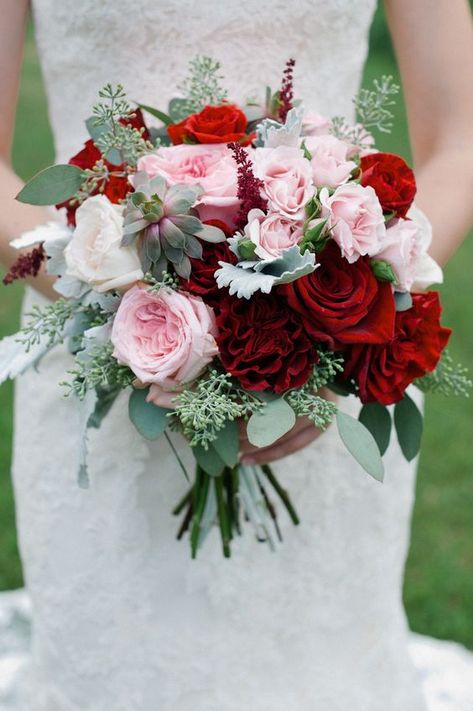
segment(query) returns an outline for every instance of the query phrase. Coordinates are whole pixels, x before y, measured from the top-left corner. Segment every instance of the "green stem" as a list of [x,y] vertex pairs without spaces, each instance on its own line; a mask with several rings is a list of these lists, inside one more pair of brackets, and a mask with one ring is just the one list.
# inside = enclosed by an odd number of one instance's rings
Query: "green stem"
[[171,449],[177,460],[180,467],[183,472],[186,479],[190,482],[190,478],[186,469],[175,447],[166,430],[165,429],[164,434],[164,435]]
[[191,544],[192,558],[196,559],[200,536],[200,526],[209,491],[210,481],[210,476],[198,467],[197,469],[196,484],[196,490],[197,488],[197,479],[200,478],[198,490],[196,497],[195,513],[193,519],[191,534]]
[[276,478],[271,468],[267,465],[262,465],[262,470],[267,477],[271,484],[282,501],[283,502],[294,525],[298,525],[300,521],[296,511],[291,501],[287,491],[282,487]]
[[223,474],[215,478],[215,492],[217,500],[217,504],[220,527],[224,557],[229,558],[231,554],[230,545],[230,539],[231,535],[229,518],[227,506],[225,502],[223,486]]
[[191,487],[178,503],[171,513],[175,516],[178,516],[184,509],[187,503],[189,503],[192,498],[193,492],[194,487]]

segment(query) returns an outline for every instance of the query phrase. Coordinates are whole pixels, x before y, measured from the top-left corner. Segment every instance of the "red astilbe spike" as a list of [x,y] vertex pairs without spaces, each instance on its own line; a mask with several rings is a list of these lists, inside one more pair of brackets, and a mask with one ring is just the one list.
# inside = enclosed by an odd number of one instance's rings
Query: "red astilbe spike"
[[41,243],[39,246],[34,248],[29,253],[20,255],[3,278],[3,284],[8,285],[12,283],[16,280],[25,278],[29,276],[36,277],[40,270],[42,264],[46,257],[46,253]]
[[238,166],[238,189],[237,196],[240,201],[240,206],[236,221],[236,226],[240,229],[246,225],[248,213],[253,209],[267,210],[267,200],[262,196],[263,182],[255,176],[252,165],[247,153],[238,142],[228,143],[228,147],[232,150],[234,158]]
[[285,71],[284,69],[279,98],[280,99],[279,118],[283,124],[286,120],[287,114],[293,107],[294,90],[293,89],[293,75],[295,63],[295,60],[291,58],[287,61]]

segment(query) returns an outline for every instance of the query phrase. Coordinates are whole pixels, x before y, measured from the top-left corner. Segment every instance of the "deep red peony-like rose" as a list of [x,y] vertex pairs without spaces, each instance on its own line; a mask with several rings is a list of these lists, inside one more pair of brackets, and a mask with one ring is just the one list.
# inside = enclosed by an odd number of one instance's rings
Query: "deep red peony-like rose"
[[237,106],[230,104],[224,104],[216,107],[207,106],[200,112],[189,116],[179,123],[168,126],[167,130],[173,144],[192,143],[199,143],[206,144],[238,142],[244,145],[250,144],[255,134],[247,135],[246,131],[248,123],[246,116]]
[[441,354],[448,341],[451,330],[440,325],[441,307],[437,291],[413,295],[413,306],[409,310],[397,312],[394,338],[386,345],[356,345],[348,350],[344,375],[345,380],[353,379],[359,385],[359,395],[362,402],[378,402],[387,405],[400,401],[407,387],[416,379],[435,369]]
[[375,190],[384,212],[389,213],[395,213],[395,216],[404,218],[412,203],[416,192],[416,183],[413,171],[401,157],[394,154],[380,152],[367,155],[361,158],[361,168],[362,172],[361,181],[362,186],[370,186]]
[[311,274],[282,287],[290,307],[301,314],[306,329],[313,339],[327,344],[330,349],[341,349],[347,344],[358,343],[385,343],[391,339],[394,333],[395,305],[391,284],[376,280],[367,258],[361,257],[355,262],[351,264],[342,256],[338,247],[333,241],[329,241],[324,250],[316,256],[320,266]]
[[[223,242],[214,244],[206,242],[202,242],[203,252],[202,259],[191,259],[192,269],[190,278],[187,280],[181,280],[182,286],[185,290],[202,298],[204,302],[218,310],[222,296],[226,296],[225,292],[218,288],[214,275],[219,266],[219,261],[223,261],[232,263],[236,263],[237,259],[233,252],[230,249],[227,242]],[[214,223],[218,221],[212,221],[215,226],[221,226]]]
[[217,317],[218,334],[217,341],[222,362],[227,371],[237,378],[246,389],[258,391],[269,390],[280,393],[292,388],[300,387],[307,381],[318,358],[316,350],[306,333],[298,315],[288,309],[285,300],[273,292],[267,295],[258,292],[249,300],[235,298],[225,293],[220,304],[220,312]]
[[[121,175],[110,175],[104,186],[103,193],[112,203],[116,204],[126,198],[127,194],[133,191],[133,189],[126,174]],[[85,142],[83,149],[69,160],[69,164],[77,166],[83,170],[90,169],[102,158],[102,154],[91,139]],[[138,108],[134,113],[134,117],[127,120],[122,120],[122,123],[130,125],[137,129],[144,128],[143,136],[147,141],[149,138],[149,134],[146,128],[141,111]],[[55,207],[60,208],[65,207],[67,212],[67,220],[69,225],[75,226],[75,215],[78,205],[67,201]],[[116,166],[105,161],[106,167],[114,173],[123,173],[124,169],[123,165]]]

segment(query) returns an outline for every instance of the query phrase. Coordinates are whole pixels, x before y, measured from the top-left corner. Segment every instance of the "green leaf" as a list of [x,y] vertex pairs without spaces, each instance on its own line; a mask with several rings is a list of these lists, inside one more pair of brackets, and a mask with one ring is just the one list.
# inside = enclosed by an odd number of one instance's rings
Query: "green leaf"
[[372,434],[379,448],[382,457],[387,449],[389,444],[392,426],[392,422],[390,412],[385,406],[378,403],[370,403],[364,405],[361,410],[359,416],[359,420]]
[[396,311],[399,312],[409,310],[412,306],[413,303],[411,294],[407,292],[395,292],[394,296],[395,298]]
[[226,424],[217,434],[217,439],[211,444],[219,456],[228,467],[233,467],[238,463],[239,447],[239,433],[236,421],[232,421],[228,420]]
[[404,398],[394,406],[394,421],[399,443],[402,451],[408,462],[414,459],[419,452],[421,443],[423,428],[423,416],[412,399],[405,393]]
[[393,283],[397,282],[396,276],[391,265],[387,261],[383,260],[376,259],[372,259],[370,262],[371,270],[372,268],[373,273],[377,280],[382,281]]
[[166,125],[166,126],[172,124],[173,122],[172,118],[167,114],[157,109],[144,104],[138,103],[138,105],[140,108],[156,118]]
[[59,164],[47,168],[41,171],[30,180],[17,195],[16,199],[21,202],[34,205],[53,205],[64,202],[75,194],[80,188],[83,181],[83,173],[81,169],[75,166],[67,164]]
[[164,431],[169,421],[167,415],[171,410],[159,407],[152,403],[145,401],[149,391],[149,387],[144,389],[134,389],[129,400],[129,416],[131,420],[140,434],[147,439],[152,440],[160,436]]
[[265,406],[260,410],[252,414],[247,425],[247,433],[250,443],[258,447],[266,447],[272,444],[294,427],[296,420],[296,416],[293,410],[283,398],[277,398],[277,399],[267,402]]
[[356,419],[345,413],[338,411],[336,416],[338,429],[341,438],[343,442],[348,450],[365,471],[378,481],[383,481],[384,475],[384,466],[378,446],[374,438],[367,428],[360,422]]
[[217,451],[210,443],[207,450],[201,445],[199,444],[192,447],[192,450],[197,461],[201,468],[210,476],[219,476],[225,468],[226,464]]

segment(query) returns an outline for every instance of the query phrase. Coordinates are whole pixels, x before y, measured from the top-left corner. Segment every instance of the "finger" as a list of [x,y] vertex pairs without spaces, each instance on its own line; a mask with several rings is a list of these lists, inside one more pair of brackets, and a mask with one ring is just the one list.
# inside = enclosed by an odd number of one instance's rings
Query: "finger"
[[248,465],[270,463],[296,452],[310,443],[320,435],[322,432],[313,426],[310,426],[300,431],[289,440],[283,442],[279,442],[267,448],[257,450],[243,456],[241,462]]

